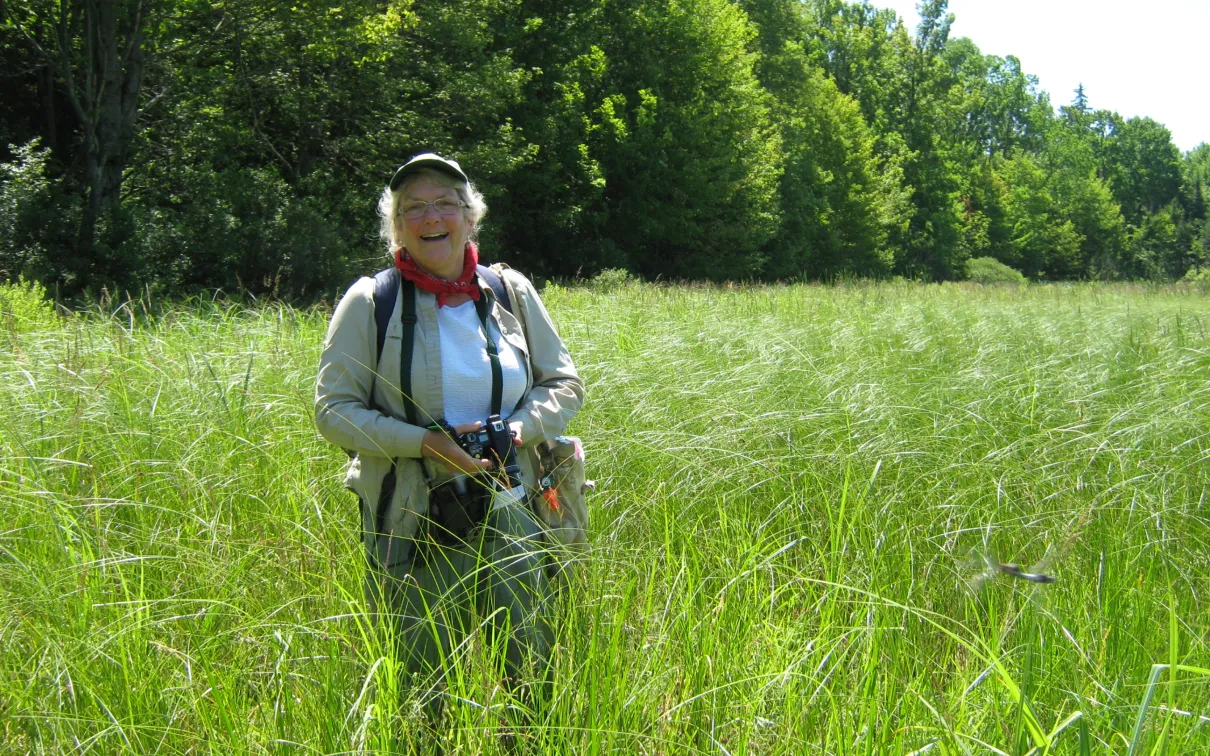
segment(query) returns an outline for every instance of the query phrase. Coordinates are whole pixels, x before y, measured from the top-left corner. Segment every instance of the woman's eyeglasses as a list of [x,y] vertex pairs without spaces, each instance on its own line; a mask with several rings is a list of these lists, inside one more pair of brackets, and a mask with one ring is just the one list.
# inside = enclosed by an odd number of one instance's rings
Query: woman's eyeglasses
[[449,217],[457,215],[461,210],[467,206],[465,202],[457,200],[444,198],[431,202],[413,201],[402,203],[397,214],[409,220],[418,220],[425,216],[429,207],[433,207],[440,216]]

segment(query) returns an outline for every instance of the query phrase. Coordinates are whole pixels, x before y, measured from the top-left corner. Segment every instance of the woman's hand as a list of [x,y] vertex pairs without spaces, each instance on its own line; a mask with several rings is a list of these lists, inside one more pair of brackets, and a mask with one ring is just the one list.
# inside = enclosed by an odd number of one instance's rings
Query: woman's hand
[[[476,460],[464,451],[451,437],[441,430],[427,430],[422,443],[422,456],[434,458],[452,472],[459,472],[469,475],[475,475],[493,467],[493,463],[484,459]],[[454,426],[453,431],[459,435],[480,429],[484,424],[478,421]]]

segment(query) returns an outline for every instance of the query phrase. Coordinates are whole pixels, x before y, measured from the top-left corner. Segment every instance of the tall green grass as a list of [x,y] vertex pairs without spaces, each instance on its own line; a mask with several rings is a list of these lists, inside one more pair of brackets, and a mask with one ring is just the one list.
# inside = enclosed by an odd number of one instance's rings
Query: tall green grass
[[[570,430],[585,438],[595,493],[591,549],[559,598],[554,700],[516,738],[521,752],[661,754],[1088,753],[1210,752],[1209,550],[1210,299],[1185,289],[1096,285],[994,288],[897,284],[831,287],[683,288],[621,283],[614,292],[548,287],[544,295],[587,383],[590,399]],[[401,689],[390,636],[366,620],[355,503],[340,486],[344,455],[318,438],[310,416],[313,378],[327,312],[198,304],[151,318],[132,305],[31,331],[9,330],[0,346],[0,753],[351,753],[444,747],[448,753],[504,752],[499,735],[519,706],[499,684],[487,641],[472,636],[452,661],[445,718],[430,732],[412,691]],[[1000,575],[972,588],[972,553],[1027,564],[1043,559],[1057,583],[1037,585]]]

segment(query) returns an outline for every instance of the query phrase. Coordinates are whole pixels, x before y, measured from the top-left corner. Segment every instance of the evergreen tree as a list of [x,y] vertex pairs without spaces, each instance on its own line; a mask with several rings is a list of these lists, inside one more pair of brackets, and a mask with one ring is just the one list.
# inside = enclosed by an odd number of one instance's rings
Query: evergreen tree
[[1073,110],[1077,113],[1082,114],[1086,114],[1089,109],[1088,102],[1083,83],[1081,81],[1074,93],[1075,95],[1072,105]]
[[894,255],[888,244],[888,234],[905,224],[908,200],[898,165],[875,154],[875,138],[855,100],[844,94],[813,62],[805,47],[810,22],[795,0],[753,0],[743,5],[757,26],[760,58],[757,69],[762,85],[775,97],[774,120],[780,130],[785,169],[780,182],[781,227],[766,248],[768,258],[763,275],[773,278],[807,277],[827,278],[842,272],[876,276],[890,272]]

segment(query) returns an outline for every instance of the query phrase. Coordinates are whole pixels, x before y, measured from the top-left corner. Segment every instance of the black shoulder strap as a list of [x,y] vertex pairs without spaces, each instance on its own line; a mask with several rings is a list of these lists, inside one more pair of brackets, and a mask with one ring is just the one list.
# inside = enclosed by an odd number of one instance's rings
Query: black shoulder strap
[[414,283],[404,280],[402,289],[403,295],[401,319],[402,327],[400,385],[407,423],[419,425],[418,410],[412,397],[411,367],[416,323],[416,291]]
[[391,315],[395,303],[396,293],[399,289],[401,276],[396,268],[392,266],[377,273],[374,277],[375,288],[374,293],[376,333],[376,362],[381,359],[383,349]]
[[501,411],[503,382],[502,371],[497,345],[490,326],[490,303],[485,296],[475,302],[477,313],[480,319],[486,343],[486,349],[489,359],[492,377],[491,402],[491,415],[500,415]]
[[496,300],[509,312],[513,312],[509,295],[500,275],[489,267],[479,264],[477,267],[477,273],[489,286],[495,296]]

